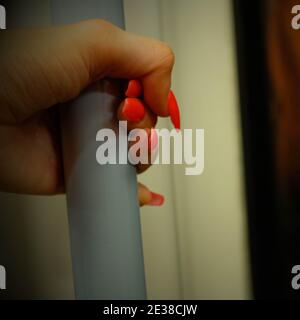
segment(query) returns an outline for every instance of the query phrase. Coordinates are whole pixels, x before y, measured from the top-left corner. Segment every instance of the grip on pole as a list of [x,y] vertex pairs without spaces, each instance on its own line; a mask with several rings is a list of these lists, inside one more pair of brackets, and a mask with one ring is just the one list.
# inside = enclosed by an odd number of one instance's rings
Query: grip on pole
[[[102,128],[113,128],[117,131],[116,109],[120,102],[118,96],[119,90],[117,81],[103,80],[89,88],[71,103],[63,107],[61,116],[63,152],[70,234],[75,293],[77,299],[146,299],[144,271],[139,210],[137,200],[137,188],[135,168],[128,164],[115,164],[99,165],[96,160],[96,151],[100,144],[96,140],[96,132]],[[64,24],[92,18],[103,18],[119,26],[124,27],[122,0],[51,0],[53,24]]]

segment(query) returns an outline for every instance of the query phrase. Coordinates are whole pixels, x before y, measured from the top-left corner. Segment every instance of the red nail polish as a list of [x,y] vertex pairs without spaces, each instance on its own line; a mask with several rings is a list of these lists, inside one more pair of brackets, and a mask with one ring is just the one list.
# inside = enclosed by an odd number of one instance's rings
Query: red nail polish
[[156,130],[157,129],[151,129],[149,141],[149,146],[148,146],[151,151],[152,151],[157,147],[158,143],[158,136]]
[[138,122],[142,120],[144,118],[145,114],[145,110],[144,106],[140,100],[135,98],[126,98],[121,112],[125,120],[133,122]]
[[180,113],[178,104],[176,100],[175,96],[172,91],[170,91],[168,97],[168,107],[171,120],[173,124],[176,129],[180,130]]
[[137,98],[141,96],[142,94],[142,87],[141,83],[137,80],[131,80],[128,82],[128,86],[127,89],[125,93],[126,96],[130,98]]
[[151,198],[150,202],[146,203],[149,205],[154,206],[159,206],[163,205],[164,201],[164,197],[162,195],[152,192],[151,193]]

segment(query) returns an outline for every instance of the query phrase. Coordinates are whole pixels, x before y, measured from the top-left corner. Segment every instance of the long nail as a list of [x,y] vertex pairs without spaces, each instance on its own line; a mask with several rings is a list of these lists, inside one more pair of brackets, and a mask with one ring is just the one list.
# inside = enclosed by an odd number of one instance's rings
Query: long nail
[[128,86],[127,89],[125,93],[126,96],[130,98],[137,98],[141,96],[142,94],[142,86],[138,80],[131,80],[128,82]]
[[164,201],[164,197],[162,195],[152,192],[151,193],[151,198],[150,202],[147,203],[147,205],[154,206],[159,206],[163,205]]
[[175,128],[176,129],[180,130],[180,112],[178,104],[176,99],[175,96],[172,91],[170,91],[168,97],[168,107],[171,120]]
[[145,114],[145,110],[144,106],[140,100],[135,98],[126,98],[124,102],[124,104],[121,113],[124,119],[128,121],[134,122],[138,122],[142,120],[144,118]]

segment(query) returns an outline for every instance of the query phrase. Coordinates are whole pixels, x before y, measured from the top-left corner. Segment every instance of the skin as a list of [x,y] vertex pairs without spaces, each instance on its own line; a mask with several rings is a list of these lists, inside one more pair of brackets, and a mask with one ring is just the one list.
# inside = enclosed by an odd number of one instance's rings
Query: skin
[[[8,30],[2,31],[0,35],[0,104],[1,108],[0,119],[0,189],[4,191],[32,194],[56,194],[64,191],[60,149],[58,134],[57,109],[59,105],[76,97],[86,87],[93,82],[105,77],[128,79],[139,79],[143,87],[143,100],[146,110],[146,115],[140,123],[131,124],[130,128],[150,128],[155,125],[157,116],[168,116],[167,99],[170,87],[174,56],[170,48],[165,44],[156,40],[135,35],[124,31],[105,21],[99,20],[90,20],[76,24],[58,27],[32,29]],[[151,197],[150,191],[144,185],[139,185],[139,200],[141,205],[149,203]],[[121,113],[122,103],[118,112],[119,119]],[[146,168],[138,168],[139,172]]]

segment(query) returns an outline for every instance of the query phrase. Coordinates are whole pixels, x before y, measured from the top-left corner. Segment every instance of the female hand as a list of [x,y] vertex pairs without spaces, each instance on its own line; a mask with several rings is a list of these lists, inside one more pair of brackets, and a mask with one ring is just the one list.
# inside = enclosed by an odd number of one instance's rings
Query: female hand
[[[170,91],[171,73],[174,61],[174,55],[168,46],[162,42],[128,33],[103,20],[90,20],[75,24],[60,27],[14,30],[3,30],[0,34],[1,49],[0,54],[0,189],[4,191],[35,194],[56,194],[64,191],[62,167],[58,136],[58,125],[54,105],[66,102],[78,96],[81,91],[91,83],[105,77],[129,79],[139,79],[143,90],[143,105],[146,111],[142,118],[131,122],[131,127],[150,128],[155,126],[157,116],[169,116],[167,100]],[[163,198],[159,195],[153,194],[145,186],[139,185],[139,204],[162,204]],[[124,118],[123,110],[126,101],[120,105],[118,114],[120,119]]]

